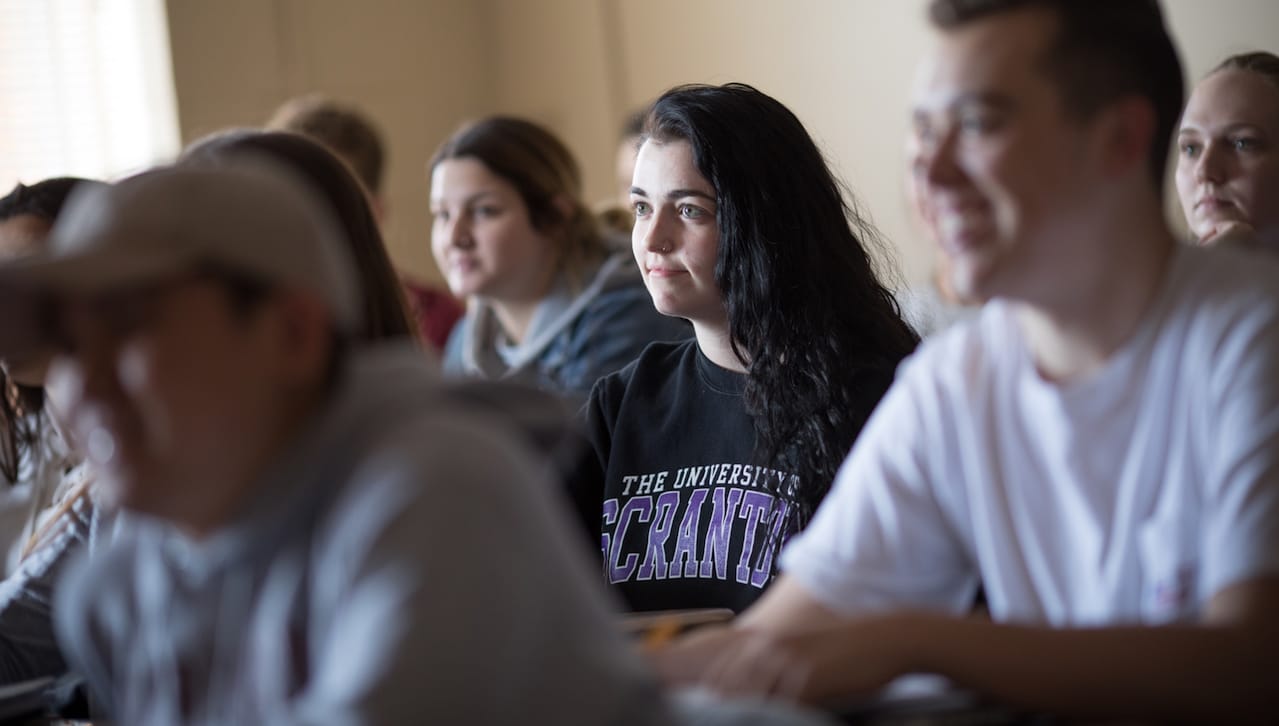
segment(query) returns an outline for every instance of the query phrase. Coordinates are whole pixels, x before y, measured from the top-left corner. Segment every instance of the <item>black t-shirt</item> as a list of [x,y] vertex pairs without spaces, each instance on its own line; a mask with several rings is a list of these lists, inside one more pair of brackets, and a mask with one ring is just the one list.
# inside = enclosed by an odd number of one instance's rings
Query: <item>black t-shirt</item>
[[584,523],[597,522],[605,581],[618,590],[631,610],[640,611],[723,606],[739,612],[756,600],[771,579],[775,550],[792,526],[791,506],[776,494],[789,474],[755,463],[756,432],[741,395],[746,376],[715,366],[692,340],[680,343],[653,343],[630,366],[597,382],[585,411],[591,449],[569,483]]

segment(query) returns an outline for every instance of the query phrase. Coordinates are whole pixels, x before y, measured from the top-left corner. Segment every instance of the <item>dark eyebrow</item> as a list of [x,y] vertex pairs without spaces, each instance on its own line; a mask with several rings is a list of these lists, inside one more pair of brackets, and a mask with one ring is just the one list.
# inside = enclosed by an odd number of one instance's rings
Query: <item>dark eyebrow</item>
[[686,197],[695,197],[703,199],[713,203],[717,201],[715,196],[695,189],[673,189],[665,196],[669,200],[674,200]]
[[[715,196],[699,190],[693,189],[675,189],[667,193],[666,198],[669,200],[674,200],[686,197],[697,197],[715,203],[717,200]],[[647,194],[641,187],[633,186],[630,190],[630,194],[647,198]]]

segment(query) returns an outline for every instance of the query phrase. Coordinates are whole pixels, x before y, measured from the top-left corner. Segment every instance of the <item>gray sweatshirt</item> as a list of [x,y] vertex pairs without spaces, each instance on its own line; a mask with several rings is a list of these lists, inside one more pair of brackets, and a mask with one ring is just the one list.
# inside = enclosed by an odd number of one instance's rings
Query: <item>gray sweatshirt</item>
[[[435,723],[651,724],[669,722],[666,704],[612,622],[611,610],[541,461],[506,415],[496,416],[488,398],[441,386],[415,351],[382,349],[352,355],[340,385],[321,416],[277,458],[238,519],[212,538],[192,542],[158,521],[135,520],[108,550],[70,570],[57,595],[57,630],[71,665],[86,677],[95,698],[121,724],[215,723],[330,724]],[[526,432],[546,411],[514,412]],[[542,398],[517,395],[505,400],[527,405]]]

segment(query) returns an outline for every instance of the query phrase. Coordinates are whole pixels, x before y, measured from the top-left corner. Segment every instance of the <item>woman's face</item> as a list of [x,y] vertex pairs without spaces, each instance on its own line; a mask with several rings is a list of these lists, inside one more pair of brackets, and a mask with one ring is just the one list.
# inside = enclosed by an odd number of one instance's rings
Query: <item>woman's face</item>
[[460,297],[476,296],[502,303],[529,303],[540,299],[548,290],[556,264],[556,241],[533,227],[527,207],[514,185],[489,170],[482,162],[469,156],[442,161],[432,170],[430,200],[433,217],[432,248],[435,259],[453,293]]
[[[0,261],[12,260],[30,255],[42,249],[52,226],[47,220],[33,215],[19,215],[0,222]],[[9,376],[16,382],[31,386],[43,386],[51,357],[50,353],[42,353],[17,359],[7,359],[2,362]]]
[[630,200],[636,218],[632,236],[633,252],[657,311],[666,315],[685,318],[697,325],[723,326],[727,324],[726,308],[714,276],[719,240],[716,212],[716,191],[697,169],[690,145],[684,141],[655,142],[650,140],[644,143],[637,156]]
[[1279,88],[1257,72],[1227,68],[1208,76],[1194,89],[1183,116],[1178,137],[1178,160],[1176,182],[1180,200],[1190,228],[1200,242],[1207,243],[1234,226],[1250,227],[1261,240],[1279,242]]

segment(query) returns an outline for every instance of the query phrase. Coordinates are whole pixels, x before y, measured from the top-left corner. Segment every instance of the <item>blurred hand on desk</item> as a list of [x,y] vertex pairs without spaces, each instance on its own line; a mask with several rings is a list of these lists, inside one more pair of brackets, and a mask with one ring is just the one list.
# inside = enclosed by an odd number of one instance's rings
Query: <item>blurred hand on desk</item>
[[909,668],[902,645],[910,638],[904,617],[888,615],[823,625],[801,632],[775,633],[746,626],[705,628],[648,653],[663,682],[674,685],[700,684],[727,695],[753,694],[813,704],[846,699],[849,695],[876,692]]

